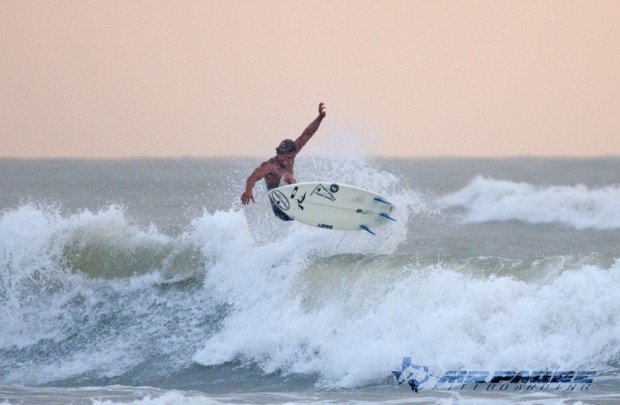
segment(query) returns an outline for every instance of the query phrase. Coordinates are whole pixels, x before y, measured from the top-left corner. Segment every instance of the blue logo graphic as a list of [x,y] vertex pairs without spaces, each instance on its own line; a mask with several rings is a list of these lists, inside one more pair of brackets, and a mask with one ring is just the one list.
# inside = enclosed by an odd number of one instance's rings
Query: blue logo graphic
[[531,371],[525,370],[497,370],[493,371],[479,370],[450,370],[438,375],[429,372],[428,367],[411,363],[411,357],[403,357],[401,371],[391,371],[397,380],[399,386],[406,382],[415,393],[419,392],[421,385],[432,379],[423,389],[438,390],[445,390],[500,391],[555,391],[559,390],[570,391],[588,391],[597,372],[593,370],[535,370]]
[[419,386],[425,382],[429,380],[429,375],[428,368],[425,366],[416,365],[411,363],[411,357],[403,357],[402,368],[400,371],[391,371],[397,380],[399,385],[406,381],[414,392],[418,392]]

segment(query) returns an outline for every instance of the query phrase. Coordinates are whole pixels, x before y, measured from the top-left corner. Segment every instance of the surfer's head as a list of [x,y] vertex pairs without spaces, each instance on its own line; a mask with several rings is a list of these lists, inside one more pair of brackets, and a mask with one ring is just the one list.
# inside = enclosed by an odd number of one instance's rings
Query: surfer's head
[[294,153],[297,151],[297,147],[294,141],[290,139],[284,139],[279,145],[276,149],[277,154],[282,155],[287,154]]

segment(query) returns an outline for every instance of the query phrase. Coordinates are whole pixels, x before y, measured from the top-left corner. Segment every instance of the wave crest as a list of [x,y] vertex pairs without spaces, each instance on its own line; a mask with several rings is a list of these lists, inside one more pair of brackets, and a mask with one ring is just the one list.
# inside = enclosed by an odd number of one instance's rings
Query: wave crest
[[464,222],[473,223],[516,220],[531,223],[561,223],[579,229],[592,229],[603,230],[620,228],[620,186],[613,185],[597,188],[590,188],[584,185],[566,186],[557,185],[549,186],[538,186],[526,183],[498,180],[477,176],[470,184],[458,191],[443,197],[440,201],[445,207],[460,207],[467,210],[464,217]]

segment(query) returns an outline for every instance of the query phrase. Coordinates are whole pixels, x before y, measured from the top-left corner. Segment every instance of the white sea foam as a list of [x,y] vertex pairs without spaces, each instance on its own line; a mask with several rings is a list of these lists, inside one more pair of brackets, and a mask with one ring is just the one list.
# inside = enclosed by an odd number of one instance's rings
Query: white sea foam
[[223,401],[202,395],[199,393],[189,394],[176,391],[170,391],[159,394],[149,394],[140,399],[129,400],[125,399],[118,401],[106,399],[107,400],[101,400],[95,399],[92,401],[93,405],[109,405],[123,403],[123,404],[144,405],[174,405],[178,404],[185,405],[209,405],[227,403]]
[[516,220],[532,223],[562,223],[578,229],[620,229],[620,186],[612,185],[596,188],[590,188],[583,185],[565,186],[558,185],[550,186],[538,186],[526,183],[498,180],[478,176],[467,186],[442,198],[441,203],[448,207],[462,207],[467,210],[463,220],[467,223]]
[[[210,314],[209,299],[204,295],[177,294],[158,291],[158,286],[182,275],[166,273],[174,268],[169,252],[180,251],[187,247],[183,236],[172,238],[160,233],[155,229],[141,230],[129,223],[120,207],[112,206],[99,212],[85,211],[76,215],[62,216],[57,211],[41,209],[29,205],[0,215],[0,350],[13,351],[37,347],[45,353],[7,364],[8,355],[0,359],[1,381],[11,383],[41,383],[74,377],[89,373],[102,377],[119,375],[150,357],[143,347],[150,339],[161,354],[175,352],[168,364],[173,367],[188,364],[179,351],[182,345],[172,345],[178,337],[168,331],[178,329],[176,322],[186,322],[183,335],[186,340],[194,333],[204,336],[203,330],[192,323],[197,320],[185,309],[199,303],[204,314]],[[123,271],[124,267],[132,268],[134,259],[144,261],[142,274]],[[187,269],[181,266],[181,273]]]
[[[147,361],[165,364],[161,371],[168,374],[193,364],[218,365],[235,360],[254,362],[266,373],[278,372],[320,376],[319,384],[329,387],[351,387],[384,381],[392,369],[396,369],[404,355],[435,370],[462,367],[496,369],[561,368],[584,367],[603,369],[620,358],[620,293],[616,287],[620,282],[620,261],[607,265],[571,260],[549,261],[539,269],[546,277],[524,279],[510,275],[482,276],[468,273],[468,264],[403,260],[391,254],[406,232],[406,215],[397,227],[373,237],[360,232],[341,234],[293,224],[267,242],[256,239],[242,211],[207,213],[194,221],[190,230],[176,237],[166,236],[153,229],[142,231],[127,222],[121,209],[113,207],[98,213],[83,212],[69,217],[28,206],[0,215],[0,321],[0,350],[25,350],[54,343],[58,349],[11,363],[6,355],[1,361],[3,383],[44,383],[85,375],[116,377]],[[113,260],[118,250],[103,236],[112,234],[125,245],[157,255],[166,245],[193,246],[202,255],[201,287],[193,291],[159,288],[165,277],[166,256],[148,273],[107,279],[94,268],[89,275],[66,265],[67,246],[98,247]],[[208,322],[209,313],[221,320],[220,324]]]
[[[516,369],[566,367],[605,367],[620,356],[620,346],[616,338],[620,332],[619,292],[613,286],[620,282],[620,261],[608,268],[585,264],[566,269],[558,268],[554,277],[527,283],[509,276],[480,278],[464,274],[451,266],[440,263],[424,267],[410,266],[393,267],[369,258],[322,265],[310,260],[318,250],[328,257],[333,251],[330,240],[316,239],[292,232],[286,239],[259,246],[252,246],[246,236],[228,231],[217,247],[232,252],[217,255],[228,260],[211,268],[204,287],[219,291],[219,298],[234,305],[221,330],[206,341],[203,348],[193,358],[203,365],[216,365],[237,359],[256,362],[268,373],[279,371],[306,374],[319,373],[322,385],[353,387],[385,378],[385,371],[396,367],[402,356],[413,356],[417,362],[439,370],[459,367]],[[211,217],[204,221],[230,222],[230,219]],[[202,244],[213,247],[206,233]],[[199,228],[215,228],[213,224]]]

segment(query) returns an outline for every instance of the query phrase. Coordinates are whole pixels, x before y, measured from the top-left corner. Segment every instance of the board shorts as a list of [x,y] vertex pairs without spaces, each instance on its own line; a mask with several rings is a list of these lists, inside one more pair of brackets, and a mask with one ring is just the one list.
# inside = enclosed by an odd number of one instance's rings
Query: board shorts
[[278,207],[274,204],[273,203],[272,208],[275,215],[275,216],[284,221],[293,221],[294,219],[290,217],[286,214]]

